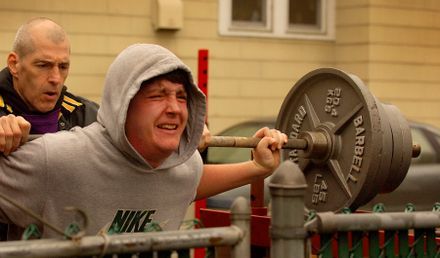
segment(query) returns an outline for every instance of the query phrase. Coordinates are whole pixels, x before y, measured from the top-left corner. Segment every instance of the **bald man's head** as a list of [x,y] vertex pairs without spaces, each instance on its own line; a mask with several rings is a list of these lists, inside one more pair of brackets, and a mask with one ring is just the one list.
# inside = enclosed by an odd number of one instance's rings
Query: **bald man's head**
[[37,41],[43,38],[52,42],[56,44],[59,44],[65,41],[69,42],[67,35],[63,28],[59,25],[53,21],[47,18],[41,17],[37,17],[39,18],[34,18],[28,21],[19,28],[16,35],[13,45],[12,51],[16,53],[19,57],[23,57],[30,53],[34,52],[36,47],[36,41]]
[[13,49],[9,54],[7,60],[8,67],[13,79],[13,86],[15,90],[30,110],[45,113],[53,110],[61,95],[64,84],[69,72],[70,62],[70,44],[66,34],[62,27],[51,20],[46,18],[34,18],[20,27],[18,31],[13,45]]

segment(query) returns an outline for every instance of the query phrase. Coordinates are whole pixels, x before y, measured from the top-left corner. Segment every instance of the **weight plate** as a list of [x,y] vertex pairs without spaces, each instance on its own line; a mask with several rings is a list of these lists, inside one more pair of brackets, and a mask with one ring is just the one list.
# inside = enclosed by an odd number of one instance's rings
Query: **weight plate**
[[413,142],[411,130],[410,126],[408,122],[405,117],[404,117],[396,107],[395,112],[397,115],[398,113],[397,117],[399,120],[399,124],[401,128],[402,132],[403,140],[403,147],[402,151],[403,155],[402,159],[400,163],[400,168],[399,172],[400,176],[400,182],[396,182],[394,186],[389,188],[394,189],[398,187],[404,179],[405,178],[410,166],[413,156]]
[[392,160],[393,146],[393,137],[388,114],[385,107],[373,96],[379,104],[377,108],[379,111],[382,130],[383,135],[382,138],[382,148],[380,161],[380,167],[375,175],[373,182],[375,183],[365,189],[366,193],[361,196],[355,200],[352,206],[357,207],[361,206],[367,203],[377,195],[382,189],[386,181],[389,177]]
[[384,146],[386,130],[390,133],[389,126],[380,110],[381,105],[371,94],[358,77],[333,68],[321,68],[308,73],[298,81],[290,91],[284,101],[277,118],[276,127],[287,134],[291,138],[296,138],[301,131],[319,131],[325,134],[330,145],[328,153],[319,159],[301,157],[302,150],[282,150],[282,159],[289,159],[297,163],[304,172],[308,185],[306,191],[305,202],[307,209],[319,211],[339,211],[345,207],[349,207],[353,210],[357,208],[360,201],[368,199],[379,186],[377,181],[385,168],[389,170],[389,158],[385,156],[391,151],[391,146]]
[[410,165],[412,157],[412,143],[411,130],[408,123],[396,106],[383,104],[387,112],[391,130],[392,134],[393,143],[392,160],[388,177],[385,182],[381,189],[381,192],[386,193],[391,192],[397,188],[401,183],[404,179],[406,175]]

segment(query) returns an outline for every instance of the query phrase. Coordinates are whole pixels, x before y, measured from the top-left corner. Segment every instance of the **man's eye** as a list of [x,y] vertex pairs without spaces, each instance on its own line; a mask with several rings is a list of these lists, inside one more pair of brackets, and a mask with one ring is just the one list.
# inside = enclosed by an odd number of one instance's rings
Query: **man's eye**
[[59,69],[64,70],[68,70],[69,68],[69,64],[61,64],[59,67]]
[[158,94],[155,94],[151,95],[147,95],[147,98],[152,99],[158,99],[163,97],[163,95]]
[[187,95],[178,95],[177,98],[184,101],[187,101],[188,98]]

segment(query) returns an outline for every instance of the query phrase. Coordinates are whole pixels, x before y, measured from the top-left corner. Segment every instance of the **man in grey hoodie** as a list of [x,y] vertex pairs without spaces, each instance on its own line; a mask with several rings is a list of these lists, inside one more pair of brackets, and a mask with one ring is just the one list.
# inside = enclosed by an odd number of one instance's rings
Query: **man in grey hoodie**
[[[156,223],[164,230],[177,230],[191,202],[250,182],[255,179],[270,175],[278,165],[280,160],[279,148],[288,140],[286,135],[274,129],[262,128],[254,135],[263,138],[253,152],[254,159],[243,163],[220,165],[204,165],[197,149],[204,128],[205,106],[205,95],[195,86],[189,68],[171,52],[157,45],[135,44],[122,51],[111,65],[106,76],[102,101],[98,114],[98,121],[87,127],[46,135],[22,146],[15,152],[0,160],[0,193],[12,197],[21,205],[31,210],[56,227],[64,229],[75,220],[75,215],[65,211],[64,207],[72,206],[86,212],[89,221],[86,234],[96,234],[101,231],[132,232],[144,231],[151,223]],[[0,197],[0,221],[16,224],[21,228],[10,237],[16,238],[19,231],[31,224],[36,224],[45,238],[57,237],[57,233]]]

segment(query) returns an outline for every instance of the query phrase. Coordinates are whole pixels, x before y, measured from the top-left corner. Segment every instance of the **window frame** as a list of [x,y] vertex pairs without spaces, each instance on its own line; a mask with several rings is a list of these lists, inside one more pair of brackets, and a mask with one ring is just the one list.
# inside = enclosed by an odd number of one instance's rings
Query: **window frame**
[[288,0],[266,0],[267,21],[265,26],[252,26],[252,22],[236,23],[232,23],[232,0],[218,0],[219,8],[219,34],[222,36],[235,36],[256,37],[279,38],[327,40],[335,40],[335,0],[320,0],[320,27],[298,26],[290,26],[288,16]]

